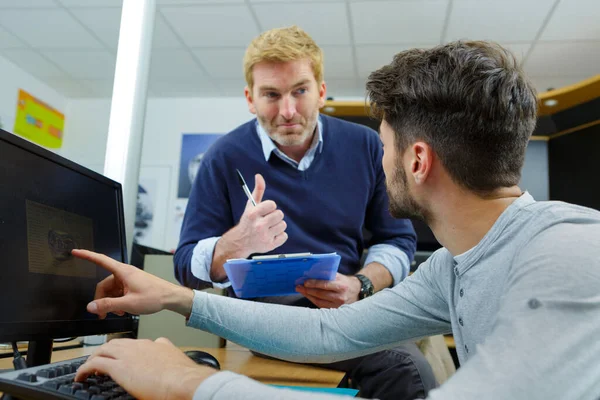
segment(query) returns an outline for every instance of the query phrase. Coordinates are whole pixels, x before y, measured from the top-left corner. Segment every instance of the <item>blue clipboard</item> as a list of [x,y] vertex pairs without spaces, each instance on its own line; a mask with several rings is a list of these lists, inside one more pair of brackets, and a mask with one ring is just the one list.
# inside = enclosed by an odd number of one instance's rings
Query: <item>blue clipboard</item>
[[253,259],[230,259],[223,265],[236,296],[240,298],[246,298],[289,295],[297,293],[295,287],[302,284],[308,279],[331,280],[335,279],[341,258],[337,253],[323,254],[297,253],[299,254],[286,254],[254,257]]

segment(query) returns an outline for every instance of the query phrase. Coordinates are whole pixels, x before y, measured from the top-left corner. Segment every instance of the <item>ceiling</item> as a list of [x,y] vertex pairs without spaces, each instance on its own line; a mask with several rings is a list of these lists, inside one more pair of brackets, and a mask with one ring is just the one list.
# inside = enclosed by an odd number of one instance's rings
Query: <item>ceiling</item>
[[[329,97],[363,96],[365,79],[371,71],[389,62],[396,52],[413,47],[427,47],[461,38],[494,40],[512,49],[519,58],[539,91],[565,86],[600,73],[600,0],[319,0],[156,0],[157,8],[150,73],[149,95],[155,97],[194,96],[242,96],[244,85],[241,60],[246,46],[261,31],[276,27],[297,24],[307,31],[325,51],[325,74]],[[68,97],[109,97],[112,91],[122,0],[0,0],[0,55]]]

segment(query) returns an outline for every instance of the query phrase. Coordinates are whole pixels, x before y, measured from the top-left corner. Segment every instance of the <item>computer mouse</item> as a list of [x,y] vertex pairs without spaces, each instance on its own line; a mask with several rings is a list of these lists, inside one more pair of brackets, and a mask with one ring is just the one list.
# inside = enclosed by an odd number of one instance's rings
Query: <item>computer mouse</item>
[[206,352],[197,350],[190,350],[184,352],[188,357],[198,364],[204,365],[220,370],[220,365],[216,358],[210,354]]

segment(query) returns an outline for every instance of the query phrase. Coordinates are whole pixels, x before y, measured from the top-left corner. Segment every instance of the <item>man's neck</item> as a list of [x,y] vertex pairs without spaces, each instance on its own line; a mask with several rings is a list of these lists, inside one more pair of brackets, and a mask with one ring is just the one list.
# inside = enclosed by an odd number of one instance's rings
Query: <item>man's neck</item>
[[454,256],[461,254],[476,246],[489,231],[501,215],[522,193],[518,186],[500,189],[485,197],[481,197],[464,190],[447,191],[442,202],[438,202],[439,206],[437,210],[433,210],[430,226],[439,242]]

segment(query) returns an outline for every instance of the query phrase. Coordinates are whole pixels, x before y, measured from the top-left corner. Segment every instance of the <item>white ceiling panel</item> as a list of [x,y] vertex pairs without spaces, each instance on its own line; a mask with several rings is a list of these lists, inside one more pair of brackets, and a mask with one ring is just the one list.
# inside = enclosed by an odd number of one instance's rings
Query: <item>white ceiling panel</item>
[[150,80],[165,80],[166,78],[185,79],[192,78],[197,79],[205,75],[201,68],[191,55],[187,50],[157,50],[153,51],[150,68]]
[[41,79],[48,78],[67,78],[66,73],[35,51],[27,49],[13,49],[3,51],[2,55],[20,68]]
[[[317,2],[321,3],[330,2],[343,2],[343,0],[248,0],[249,2],[254,4],[269,3],[313,3]],[[349,0],[352,1],[354,0]]]
[[56,0],[60,3],[66,7],[122,7],[123,0]]
[[13,35],[1,27],[0,28],[0,49],[15,48],[22,48],[27,46],[21,41]]
[[91,97],[95,94],[89,88],[78,81],[70,79],[62,79],[59,78],[55,79],[49,79],[45,80],[46,83],[57,91],[66,96],[75,98],[84,97]]
[[221,95],[221,93],[212,82],[202,79],[192,79],[186,80],[176,79],[172,79],[167,81],[160,81],[160,80],[151,82],[149,88],[152,93],[151,97],[216,97]]
[[52,0],[0,0],[0,8],[50,8],[57,7],[57,4]]
[[356,79],[325,79],[327,90],[326,97],[332,97],[335,99],[339,97],[358,96],[364,95],[365,87],[362,83],[363,82]]
[[246,86],[246,81],[242,78],[237,79],[222,79],[213,81],[219,88],[222,96],[229,97],[235,97],[244,98],[244,90]]
[[157,5],[188,5],[209,4],[239,4],[244,3],[244,0],[157,0]]
[[209,75],[214,78],[228,78],[230,79],[243,78],[243,57],[245,52],[245,48],[225,48],[221,49],[194,49],[193,52],[204,67]]
[[352,50],[350,46],[339,47],[323,46],[322,47],[324,58],[325,79],[333,79],[356,78]]
[[355,44],[382,44],[405,43],[439,43],[444,23],[448,1],[444,0],[424,0],[420,1],[365,1],[350,3]]
[[310,34],[313,39],[320,45],[339,45],[350,44],[350,34],[348,26],[348,21],[345,3],[341,2],[339,3],[281,3],[257,4],[253,6],[262,29],[266,30],[279,27],[289,26],[294,24],[299,26]]
[[35,48],[98,48],[102,45],[91,35],[73,18],[65,11],[60,9],[36,10],[3,10],[0,14],[0,24],[9,30],[14,34]]
[[43,54],[76,79],[112,79],[114,75],[115,63],[115,57],[106,51],[101,51],[92,50],[88,51],[42,51]]
[[356,50],[359,78],[366,78],[372,72],[381,67],[390,63],[393,59],[394,55],[402,51],[413,48],[431,48],[433,45],[420,44],[422,45],[385,45],[357,46]]
[[231,6],[206,6],[184,7],[164,7],[161,11],[169,23],[189,47],[245,46],[247,45],[251,38],[258,35],[258,29],[247,7],[233,5]]
[[108,97],[112,96],[114,80],[80,80],[81,83],[90,89],[94,96],[99,97]]
[[164,18],[160,13],[157,13],[155,23],[153,34],[153,48],[157,49],[172,48],[183,48],[181,43],[169,26],[165,23]]
[[524,64],[525,71],[531,76],[560,76],[589,77],[600,73],[600,42],[588,42],[556,43],[549,42],[545,43],[538,43],[534,48]]
[[106,45],[110,48],[115,49],[117,48],[119,35],[121,15],[121,8],[78,8],[71,11],[79,21],[89,29]]
[[596,0],[579,0],[575,3],[572,1],[564,1],[560,2],[552,16],[539,40],[557,40],[600,39],[600,1]]
[[[390,62],[394,54],[411,47],[431,47],[439,43],[462,38],[495,40],[515,53],[519,60],[525,59],[524,69],[539,90],[569,85],[600,72],[600,0],[269,0],[157,0],[157,12],[154,30],[149,94],[153,96],[243,96],[244,85],[242,60],[246,45],[263,30],[296,24],[306,30],[325,51],[325,78],[330,96],[341,98],[363,98],[365,78],[374,70]],[[106,97],[111,96],[122,0],[0,0],[0,55],[69,97]]]
[[507,49],[513,53],[518,61],[518,62],[522,62],[525,57],[530,49],[532,44],[528,43],[521,43],[517,44],[513,43],[500,43],[503,47]]
[[529,41],[534,39],[555,0],[538,0],[534,1],[514,0],[492,1],[470,0],[463,0],[454,2],[448,25],[445,41],[451,41],[461,39],[493,40],[500,42],[508,42]]

